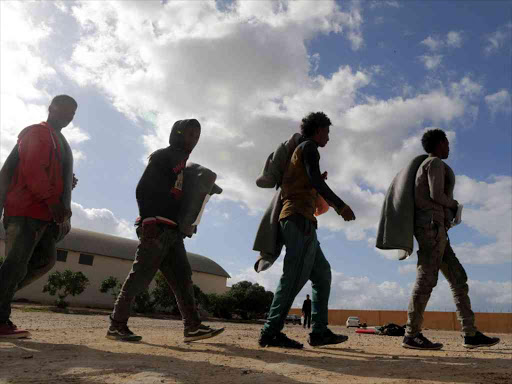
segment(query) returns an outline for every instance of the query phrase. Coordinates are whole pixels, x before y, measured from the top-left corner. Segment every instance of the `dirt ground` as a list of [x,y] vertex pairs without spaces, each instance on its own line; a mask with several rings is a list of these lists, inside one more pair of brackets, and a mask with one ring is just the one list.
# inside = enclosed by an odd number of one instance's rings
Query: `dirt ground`
[[359,335],[343,327],[331,327],[335,332],[349,334],[348,342],[336,346],[313,348],[306,343],[307,331],[297,325],[286,325],[285,332],[290,336],[305,343],[305,350],[296,351],[273,348],[260,348],[257,344],[260,324],[208,323],[216,327],[225,326],[226,330],[222,335],[210,340],[186,344],[182,341],[183,329],[180,321],[135,317],[130,320],[129,326],[144,339],[138,343],[124,343],[106,339],[107,316],[98,314],[84,315],[26,311],[19,307],[14,309],[12,319],[18,326],[32,330],[32,339],[0,341],[0,383],[175,383],[236,384],[263,383],[268,384],[327,383],[512,383],[512,335],[498,335],[503,342],[489,349],[466,350],[462,347],[460,334],[454,332],[426,330],[424,335],[445,344],[443,351],[421,352],[400,348],[401,338],[371,335]]

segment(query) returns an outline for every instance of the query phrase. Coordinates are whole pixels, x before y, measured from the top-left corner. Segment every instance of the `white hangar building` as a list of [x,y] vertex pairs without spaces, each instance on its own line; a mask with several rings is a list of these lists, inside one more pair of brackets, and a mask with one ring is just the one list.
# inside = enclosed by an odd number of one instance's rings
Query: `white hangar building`
[[[69,296],[65,300],[73,306],[86,306],[100,308],[112,308],[114,301],[112,295],[99,292],[102,281],[111,276],[116,277],[122,283],[130,271],[139,241],[80,229],[73,228],[66,238],[57,244],[57,263],[49,273],[69,269],[75,272],[81,271],[89,280],[89,285],[81,295],[75,297]],[[192,280],[204,293],[214,293],[223,294],[227,289],[227,279],[231,277],[221,266],[214,261],[204,256],[188,252],[188,257],[193,273]],[[47,280],[47,275],[16,293],[15,299],[25,299],[36,302],[45,303],[53,303],[57,298],[42,292]],[[5,232],[3,227],[0,223],[0,257],[5,258]]]

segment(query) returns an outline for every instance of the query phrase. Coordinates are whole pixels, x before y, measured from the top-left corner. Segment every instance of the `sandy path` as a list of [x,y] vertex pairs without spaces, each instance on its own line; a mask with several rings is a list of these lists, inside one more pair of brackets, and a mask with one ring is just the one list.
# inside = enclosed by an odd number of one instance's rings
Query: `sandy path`
[[259,349],[257,342],[260,325],[210,323],[215,326],[226,326],[226,331],[216,338],[207,341],[185,344],[182,340],[182,325],[180,321],[151,319],[138,317],[130,320],[130,327],[144,338],[140,343],[122,343],[105,339],[107,317],[98,315],[71,315],[42,312],[24,312],[15,308],[12,319],[15,323],[32,331],[32,339],[0,342],[0,383],[197,383],[218,384],[281,383],[285,384],[312,383],[512,383],[512,335],[499,335],[503,342],[493,348],[469,351],[462,348],[460,335],[456,332],[426,331],[425,335],[445,344],[444,351],[421,353],[400,348],[401,338],[370,335],[358,335],[342,327],[332,327],[335,332],[349,334],[349,341],[338,346],[312,349],[306,342],[307,332],[300,326],[288,326],[284,329],[288,335],[306,344],[303,351],[292,351],[274,348]]

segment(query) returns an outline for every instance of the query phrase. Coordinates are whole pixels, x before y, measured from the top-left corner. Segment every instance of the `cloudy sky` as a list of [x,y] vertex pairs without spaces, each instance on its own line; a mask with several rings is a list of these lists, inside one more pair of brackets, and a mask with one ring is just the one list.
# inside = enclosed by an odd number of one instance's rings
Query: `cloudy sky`
[[[358,220],[346,223],[332,211],[320,218],[319,240],[334,272],[330,308],[405,309],[415,276],[416,255],[401,263],[373,247],[383,197],[394,175],[414,156],[423,152],[419,141],[424,130],[435,127],[448,131],[452,149],[448,162],[457,175],[455,198],[465,206],[462,224],[449,232],[451,241],[470,278],[470,294],[476,311],[512,311],[512,141],[511,106],[512,3],[501,1],[249,1],[213,0],[205,1],[40,1],[1,1],[1,111],[0,162],[4,161],[24,126],[44,120],[52,95],[67,93],[77,98],[79,108],[74,122],[63,131],[72,145],[79,184],[73,194],[73,226],[134,238],[133,220],[138,215],[134,192],[149,153],[166,145],[173,121],[193,117],[202,122],[202,137],[190,159],[217,172],[224,194],[211,200],[196,237],[186,242],[188,250],[213,258],[231,274],[230,284],[247,278],[275,290],[282,266],[282,259],[268,271],[257,275],[252,268],[257,255],[251,248],[262,213],[272,196],[272,191],[257,188],[254,182],[268,154],[298,129],[302,117],[312,111],[324,111],[332,119],[331,141],[321,152],[321,169],[329,172],[329,185],[353,208]],[[442,277],[427,309],[451,310],[455,309],[447,283]],[[295,302],[300,303],[311,289],[308,283]]]

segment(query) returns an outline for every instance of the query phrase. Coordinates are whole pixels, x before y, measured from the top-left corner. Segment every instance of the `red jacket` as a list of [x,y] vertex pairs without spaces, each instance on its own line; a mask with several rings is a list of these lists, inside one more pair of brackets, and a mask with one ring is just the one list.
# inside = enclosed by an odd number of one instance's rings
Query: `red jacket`
[[5,216],[23,216],[48,221],[53,219],[48,205],[59,203],[63,190],[63,183],[61,159],[61,151],[55,131],[45,122],[25,128],[19,135],[18,140],[19,162],[8,189],[5,205]]

